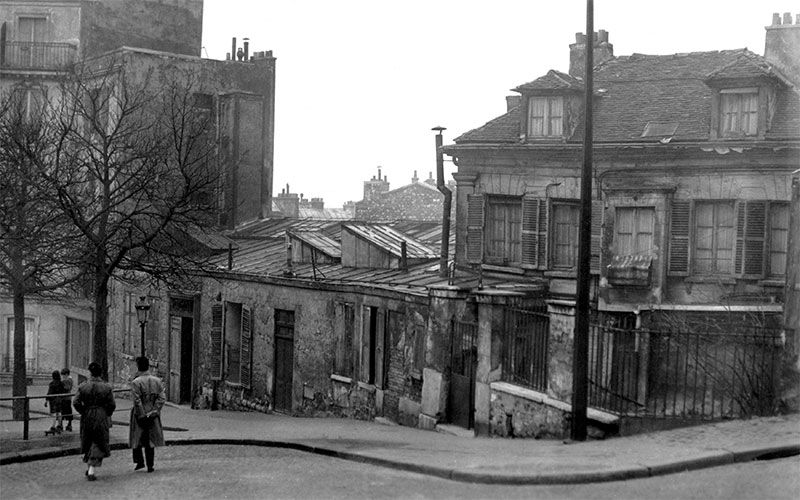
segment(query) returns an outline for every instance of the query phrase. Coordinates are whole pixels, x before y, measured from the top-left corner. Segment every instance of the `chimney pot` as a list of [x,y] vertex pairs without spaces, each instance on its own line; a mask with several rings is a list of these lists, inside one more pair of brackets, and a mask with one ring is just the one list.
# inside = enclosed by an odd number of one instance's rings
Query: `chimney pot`
[[781,23],[780,13],[773,13],[772,22],[772,24],[773,26],[782,24]]
[[791,13],[787,12],[783,14],[783,24],[786,25],[791,25],[792,23],[792,18]]
[[582,33],[576,33],[576,43],[581,44],[585,43],[586,41],[586,36]]
[[608,41],[608,32],[605,30],[599,30],[598,33],[598,41],[601,43],[607,43]]

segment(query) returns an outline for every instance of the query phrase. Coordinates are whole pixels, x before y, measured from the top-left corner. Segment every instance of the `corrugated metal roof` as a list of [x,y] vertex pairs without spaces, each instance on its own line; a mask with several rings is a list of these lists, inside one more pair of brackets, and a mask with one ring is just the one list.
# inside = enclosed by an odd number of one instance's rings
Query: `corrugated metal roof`
[[406,242],[406,254],[409,259],[434,259],[438,257],[437,252],[425,244],[387,225],[377,224],[370,224],[348,223],[341,226],[345,229],[351,231],[359,237],[360,237],[397,257],[401,257],[401,243]]
[[339,242],[318,232],[289,230],[288,233],[292,236],[298,239],[317,250],[333,258],[341,258],[341,246]]

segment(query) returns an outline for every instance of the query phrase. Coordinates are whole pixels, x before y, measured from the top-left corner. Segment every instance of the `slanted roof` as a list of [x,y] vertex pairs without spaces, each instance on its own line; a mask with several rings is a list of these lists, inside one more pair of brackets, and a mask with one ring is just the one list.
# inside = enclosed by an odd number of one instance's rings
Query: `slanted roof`
[[554,70],[550,70],[547,74],[532,81],[521,85],[511,90],[522,93],[543,90],[569,90],[582,91],[584,87],[582,79],[574,77],[568,74]]
[[341,244],[332,238],[315,231],[295,231],[289,230],[288,233],[290,237],[294,237],[318,251],[330,257],[339,259],[341,256]]
[[439,256],[436,251],[415,239],[400,232],[387,225],[379,224],[371,224],[345,223],[341,228],[351,231],[357,236],[382,249],[397,257],[401,257],[401,243],[406,242],[406,256],[410,259],[435,259]]
[[[648,123],[677,124],[672,135],[661,135],[673,141],[704,141],[710,138],[712,103],[715,89],[709,85],[710,79],[745,79],[755,77],[771,78],[786,85],[777,93],[774,114],[766,139],[798,138],[800,129],[800,97],[797,90],[780,70],[764,58],[745,49],[664,55],[634,54],[611,59],[596,66],[594,76],[594,139],[596,143],[611,143],[653,141],[642,136]],[[465,133],[455,139],[456,144],[491,144],[520,143],[521,120],[525,118],[517,107],[481,126]],[[545,76],[517,87],[516,91],[558,86],[562,74],[550,70]],[[566,138],[567,142],[581,143],[583,135],[583,120],[579,120],[572,136]],[[581,82],[574,79],[573,86]]]

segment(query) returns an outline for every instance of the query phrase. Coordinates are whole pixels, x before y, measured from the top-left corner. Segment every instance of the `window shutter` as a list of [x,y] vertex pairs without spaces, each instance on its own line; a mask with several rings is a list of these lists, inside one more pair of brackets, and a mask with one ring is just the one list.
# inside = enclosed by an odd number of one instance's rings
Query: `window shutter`
[[602,240],[602,218],[604,213],[602,200],[593,200],[591,204],[591,228],[590,251],[590,271],[593,273],[599,273],[600,269],[601,246]]
[[691,210],[691,202],[687,200],[673,200],[671,209],[669,251],[669,274],[676,276],[687,276],[689,272],[690,232]]
[[250,308],[246,306],[242,306],[241,321],[240,354],[240,382],[243,387],[247,389],[251,388],[252,368],[252,313]]
[[764,251],[766,228],[767,226],[766,221],[767,213],[765,201],[747,201],[745,210],[744,253],[744,264],[743,262],[744,275],[759,278],[764,276]]
[[480,264],[483,260],[484,238],[484,195],[480,194],[467,195],[468,208],[467,219],[467,239],[466,246],[467,262],[471,264]]
[[522,263],[524,267],[537,268],[545,267],[546,262],[545,258],[546,242],[546,199],[536,198],[530,195],[524,195],[522,202]]
[[210,342],[209,365],[209,370],[212,380],[220,380],[222,377],[222,348],[223,316],[223,304],[213,304],[211,310],[211,327]]

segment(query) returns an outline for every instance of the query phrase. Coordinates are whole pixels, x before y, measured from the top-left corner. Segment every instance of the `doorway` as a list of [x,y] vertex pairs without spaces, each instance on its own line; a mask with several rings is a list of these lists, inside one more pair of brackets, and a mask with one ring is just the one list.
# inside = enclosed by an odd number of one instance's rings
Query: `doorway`
[[275,376],[274,399],[274,409],[278,411],[291,412],[292,408],[293,384],[293,362],[294,340],[294,311],[275,309]]
[[182,404],[191,403],[192,395],[193,356],[194,350],[194,299],[172,298],[170,301],[168,378],[167,382],[168,400],[173,403]]

